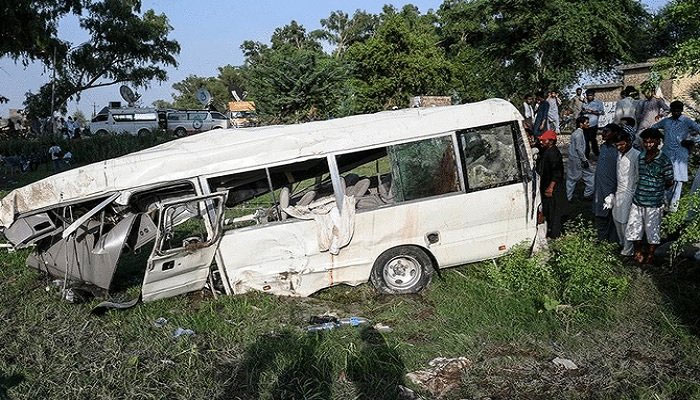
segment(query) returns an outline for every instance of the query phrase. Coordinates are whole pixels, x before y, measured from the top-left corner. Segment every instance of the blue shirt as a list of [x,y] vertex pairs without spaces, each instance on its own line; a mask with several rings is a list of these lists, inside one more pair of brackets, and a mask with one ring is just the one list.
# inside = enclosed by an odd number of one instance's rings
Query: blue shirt
[[682,141],[688,139],[700,142],[700,136],[696,136],[700,131],[700,126],[691,119],[683,115],[676,119],[670,117],[664,118],[653,125],[651,128],[662,129],[664,133],[664,137],[663,146],[661,152],[667,156],[671,161],[674,171],[674,179],[678,181],[687,181],[687,166],[689,153],[688,149],[681,145]]
[[598,100],[594,100],[590,102],[583,105],[583,115],[589,118],[589,123],[590,127],[597,127],[599,120],[599,115],[593,114],[586,111],[597,111],[601,113],[600,116],[604,113],[604,106],[602,102]]

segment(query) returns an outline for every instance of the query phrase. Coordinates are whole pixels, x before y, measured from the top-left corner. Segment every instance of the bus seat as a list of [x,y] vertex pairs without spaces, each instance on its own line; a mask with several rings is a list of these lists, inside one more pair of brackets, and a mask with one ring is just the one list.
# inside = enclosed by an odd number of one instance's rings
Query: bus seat
[[298,206],[307,206],[313,201],[316,196],[316,191],[311,190],[306,193],[300,198],[296,204]]
[[290,199],[290,188],[286,186],[280,190],[279,206],[281,217],[282,220],[286,220],[288,216],[288,215],[284,210],[285,208],[289,207]]
[[361,197],[365,195],[369,188],[370,184],[370,180],[368,178],[364,178],[360,180],[355,184],[351,187],[347,188],[346,195],[351,196],[355,196],[356,199]]

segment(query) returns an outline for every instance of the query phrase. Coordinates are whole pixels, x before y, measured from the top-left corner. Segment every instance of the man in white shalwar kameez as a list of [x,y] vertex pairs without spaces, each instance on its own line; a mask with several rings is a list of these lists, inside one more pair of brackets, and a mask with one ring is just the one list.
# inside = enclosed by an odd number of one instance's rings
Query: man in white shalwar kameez
[[615,140],[615,145],[620,154],[619,155],[617,165],[617,188],[615,193],[610,200],[610,206],[612,206],[612,216],[617,231],[620,244],[622,248],[621,254],[625,256],[633,256],[633,243],[627,240],[625,233],[635,191],[637,187],[639,158],[640,151],[632,147],[632,137],[626,132],[618,134]]
[[592,197],[594,192],[594,174],[586,157],[585,152],[586,141],[583,130],[589,128],[589,117],[581,116],[576,119],[577,129],[572,133],[569,148],[566,177],[566,191],[568,201],[572,200],[576,185],[582,178],[585,184],[584,195],[585,198]]

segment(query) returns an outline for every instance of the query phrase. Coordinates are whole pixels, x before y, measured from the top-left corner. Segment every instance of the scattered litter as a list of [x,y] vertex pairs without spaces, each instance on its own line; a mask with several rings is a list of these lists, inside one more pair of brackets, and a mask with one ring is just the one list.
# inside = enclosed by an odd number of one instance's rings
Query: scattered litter
[[133,307],[140,301],[140,296],[125,302],[120,303],[112,301],[104,301],[95,306],[90,313],[97,315],[103,315],[108,311],[113,309],[116,310],[125,310]]
[[558,366],[563,367],[568,370],[574,370],[578,369],[577,365],[572,361],[568,359],[557,357],[552,360],[552,364],[553,363]]
[[168,359],[164,359],[160,360],[162,364],[169,365],[173,365],[176,363],[172,360]]
[[437,398],[442,397],[450,392],[460,386],[462,375],[466,369],[472,365],[471,361],[465,357],[451,358],[438,357],[429,362],[430,369],[416,371],[406,374],[406,378],[414,384],[423,388]]
[[256,311],[262,311],[262,309],[256,306],[252,305],[251,308],[252,309]]
[[413,390],[402,385],[398,385],[399,397],[399,399],[404,400],[422,400],[422,398],[416,394]]
[[349,325],[355,327],[359,326],[363,324],[368,324],[369,320],[363,317],[338,318],[332,315],[324,315],[320,316],[312,316],[309,321],[311,325],[306,327],[306,332],[314,332],[334,329],[342,326]]
[[377,332],[384,333],[389,333],[393,331],[393,330],[390,326],[382,324],[383,323],[376,323],[373,327]]
[[167,324],[168,322],[168,320],[167,319],[163,317],[160,317],[153,322],[153,326],[156,328],[161,328]]
[[196,335],[194,331],[190,329],[186,329],[179,327],[174,331],[172,338],[177,338],[181,336],[191,336]]

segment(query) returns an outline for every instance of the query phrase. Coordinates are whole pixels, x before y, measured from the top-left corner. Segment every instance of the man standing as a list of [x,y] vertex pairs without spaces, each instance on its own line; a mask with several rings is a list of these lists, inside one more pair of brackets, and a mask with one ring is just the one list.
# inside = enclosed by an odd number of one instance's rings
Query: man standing
[[627,131],[618,135],[615,139],[615,145],[619,153],[617,165],[617,189],[611,202],[612,208],[612,215],[619,241],[622,248],[621,254],[625,256],[629,256],[633,255],[633,243],[627,240],[625,234],[629,215],[638,180],[638,164],[640,151],[632,147],[632,138]]
[[53,170],[56,171],[60,170],[61,166],[60,165],[60,157],[61,149],[54,141],[48,151],[51,157],[51,158],[53,165]]
[[549,104],[548,117],[547,115],[548,123],[548,129],[553,130],[558,134],[560,133],[560,122],[559,107],[561,103],[556,90],[550,90],[547,100]]
[[[655,97],[653,90],[648,88],[643,92],[646,99],[638,103],[639,105],[637,112],[637,116],[636,120],[637,124],[637,132],[639,133],[646,129],[651,127],[668,113],[669,107],[663,99]],[[641,87],[645,87],[644,83]]]
[[584,101],[584,97],[582,93],[582,88],[576,88],[576,93],[574,97],[570,100],[572,112],[575,121],[580,115],[583,107]]
[[525,127],[531,129],[533,128],[534,118],[534,111],[532,106],[534,102],[533,94],[527,94],[524,99],[523,108],[523,112],[524,120],[523,122]]
[[564,169],[562,156],[556,145],[556,134],[553,130],[548,130],[539,135],[540,145],[542,153],[537,162],[537,170],[540,176],[540,190],[542,201],[542,207],[544,216],[547,223],[547,238],[556,238],[561,235],[562,223],[562,218],[565,214],[567,205],[564,184]]
[[600,156],[595,170],[594,197],[593,208],[598,239],[613,242],[618,242],[617,234],[610,210],[605,207],[605,202],[609,195],[614,194],[617,188],[617,168],[618,152],[614,142],[615,137],[624,131],[618,125],[610,124],[604,128],[602,134],[604,142],[600,150]]
[[679,101],[673,101],[670,106],[671,116],[660,121],[653,125],[652,128],[663,130],[664,138],[664,145],[661,150],[671,161],[673,167],[674,179],[674,184],[672,189],[667,195],[669,206],[669,211],[674,212],[677,210],[683,184],[688,181],[688,163],[689,151],[692,147],[694,142],[700,141],[700,137],[696,136],[700,133],[700,126],[688,117],[682,115],[684,107],[683,103]]
[[[641,133],[644,150],[639,156],[638,167],[638,182],[633,199],[626,230],[626,239],[634,243],[634,259],[640,263],[653,263],[654,252],[660,241],[660,231],[664,198],[664,190],[673,185],[673,169],[670,159],[658,149],[663,135],[658,129],[648,128]],[[645,233],[648,246],[645,250],[642,240]]]
[[539,137],[547,128],[547,119],[549,112],[549,103],[545,99],[545,95],[543,91],[536,92],[537,109],[536,110],[534,124],[533,129],[533,133],[535,137]]
[[593,195],[594,189],[594,175],[589,162],[585,155],[585,142],[584,131],[588,126],[588,118],[584,116],[580,116],[576,120],[577,129],[571,134],[567,165],[566,184],[567,200],[572,200],[576,185],[582,178],[585,185],[584,194],[584,198],[589,198]]
[[586,138],[586,157],[590,156],[591,149],[596,157],[600,152],[598,147],[597,136],[599,117],[604,114],[604,106],[602,102],[598,100],[595,100],[595,91],[590,89],[586,91],[586,96],[587,102],[584,104],[582,109],[583,115],[589,118],[589,128],[583,131]]
[[634,94],[638,91],[632,86],[627,86],[623,92],[623,98],[616,103],[615,116],[614,122],[617,124],[620,124],[623,118],[635,118],[637,110],[637,102],[634,98]]

